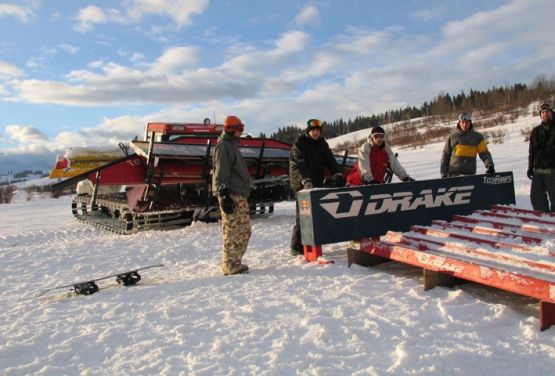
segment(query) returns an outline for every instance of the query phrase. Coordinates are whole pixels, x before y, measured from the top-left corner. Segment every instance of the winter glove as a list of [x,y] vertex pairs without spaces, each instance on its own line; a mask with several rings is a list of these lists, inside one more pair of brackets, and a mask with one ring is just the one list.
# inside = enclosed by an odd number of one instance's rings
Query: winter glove
[[342,173],[336,173],[333,175],[333,179],[335,183],[335,187],[344,187],[346,183],[346,180]]
[[222,211],[227,214],[232,214],[234,210],[235,206],[235,205],[229,194],[229,191],[226,189],[222,189],[224,190],[219,191],[220,201],[220,206]]
[[382,184],[377,180],[373,179],[371,180],[366,184],[372,185],[379,184]]
[[416,180],[412,178],[413,177],[408,176],[401,181],[406,182],[413,182]]
[[329,177],[324,179],[323,186],[326,188],[334,188],[335,186],[335,181],[331,178]]
[[533,168],[529,168],[527,171],[527,173],[526,173],[528,178],[531,180],[532,180],[534,175],[534,171]]
[[494,174],[495,172],[494,166],[492,165],[491,165],[487,168],[486,173],[487,174]]
[[303,184],[303,188],[309,190],[309,189],[313,189],[313,185],[311,181],[312,180],[306,180]]

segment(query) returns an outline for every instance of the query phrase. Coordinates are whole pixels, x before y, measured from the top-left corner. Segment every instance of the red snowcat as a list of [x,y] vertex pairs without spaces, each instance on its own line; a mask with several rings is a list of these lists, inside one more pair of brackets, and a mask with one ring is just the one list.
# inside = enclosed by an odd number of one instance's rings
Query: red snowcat
[[[129,234],[142,230],[155,229],[168,229],[189,225],[193,220],[216,221],[220,218],[217,200],[211,193],[212,153],[218,137],[222,133],[223,125],[211,123],[208,118],[202,123],[148,123],[145,130],[144,140],[132,140],[127,147],[120,144],[125,155],[121,157],[52,185],[55,191],[77,184],[77,193],[72,202],[72,212],[79,221],[95,225],[118,233]],[[290,144],[273,139],[247,137],[241,137],[240,150],[246,162],[252,178],[252,188],[249,200],[251,214],[266,215],[273,212],[275,202],[291,199],[288,171]],[[355,158],[337,157],[347,172],[353,166]]]

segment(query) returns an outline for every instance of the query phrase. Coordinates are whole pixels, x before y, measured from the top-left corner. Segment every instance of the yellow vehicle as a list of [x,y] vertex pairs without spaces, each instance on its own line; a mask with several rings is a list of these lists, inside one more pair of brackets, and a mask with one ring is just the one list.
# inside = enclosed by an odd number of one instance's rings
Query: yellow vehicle
[[63,156],[58,156],[56,164],[49,174],[49,178],[53,179],[73,177],[95,168],[99,167],[112,161],[120,159],[126,156],[125,152],[121,148],[115,147],[69,147]]

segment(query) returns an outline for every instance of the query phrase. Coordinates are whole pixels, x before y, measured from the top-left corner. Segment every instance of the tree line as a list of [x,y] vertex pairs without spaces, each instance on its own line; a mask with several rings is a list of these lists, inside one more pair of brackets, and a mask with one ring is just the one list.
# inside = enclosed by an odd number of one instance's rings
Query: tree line
[[[432,117],[444,120],[455,118],[460,112],[479,112],[483,116],[493,113],[508,111],[527,106],[534,101],[543,100],[551,100],[555,95],[555,75],[549,78],[545,75],[539,75],[529,84],[517,83],[500,87],[494,87],[483,91],[471,89],[467,94],[462,90],[459,94],[439,93],[433,100],[424,102],[419,107],[413,106],[390,110],[369,116],[357,116],[353,119],[338,119],[331,121],[323,121],[323,127],[322,134],[324,138],[332,138],[348,133],[376,126],[423,117]],[[302,130],[297,125],[289,125],[280,128],[269,136],[291,144]]]

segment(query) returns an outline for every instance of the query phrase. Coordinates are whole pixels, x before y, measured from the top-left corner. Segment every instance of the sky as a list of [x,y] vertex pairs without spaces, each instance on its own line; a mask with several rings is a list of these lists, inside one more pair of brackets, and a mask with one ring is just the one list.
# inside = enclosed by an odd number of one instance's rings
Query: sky
[[294,1],[198,0],[46,1],[34,0],[0,1],[0,174],[26,167],[48,168],[53,165],[56,154],[71,146],[116,145],[141,135],[148,121],[201,122],[206,116],[219,123],[228,114],[240,116],[250,134],[269,133],[288,125],[304,126],[307,119],[316,117],[323,120],[348,119],[411,105],[418,106],[441,93],[508,85],[517,82],[529,83],[540,74],[552,75],[555,70],[555,51],[550,43],[555,35],[555,25],[548,15],[553,4],[547,0],[523,0],[459,1],[419,0],[393,1],[341,0]]

